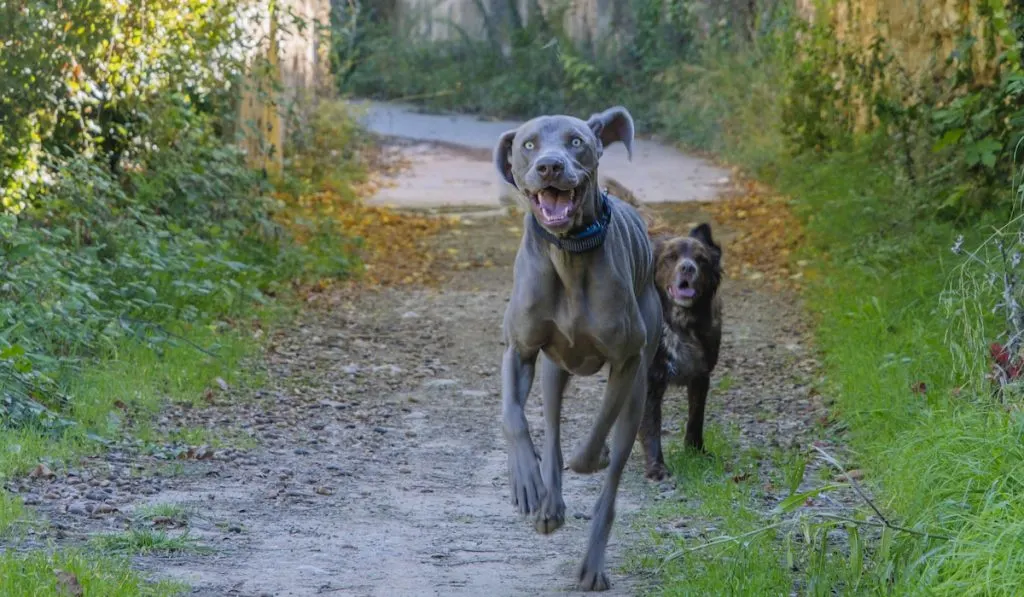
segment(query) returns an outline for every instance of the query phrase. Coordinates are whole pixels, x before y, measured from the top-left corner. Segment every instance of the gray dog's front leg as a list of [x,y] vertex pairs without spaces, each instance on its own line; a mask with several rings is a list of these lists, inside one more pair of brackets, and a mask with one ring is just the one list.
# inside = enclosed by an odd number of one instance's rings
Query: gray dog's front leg
[[510,480],[513,502],[522,514],[531,514],[538,510],[546,494],[524,409],[533,381],[535,373],[536,353],[528,357],[522,356],[511,341],[504,354],[502,368],[503,430],[508,447]]
[[569,468],[578,473],[584,474],[597,472],[607,464],[605,457],[605,441],[622,408],[632,395],[641,358],[638,355],[619,367],[610,369],[608,382],[599,414],[585,442],[574,454],[569,463]]
[[633,370],[632,383],[628,390],[619,416],[614,425],[608,474],[600,496],[594,508],[587,551],[579,570],[578,577],[580,588],[587,591],[603,591],[611,587],[605,568],[605,552],[615,514],[615,506],[617,491],[623,471],[631,453],[642,418],[646,389],[646,370],[636,366]]
[[563,461],[560,443],[560,419],[563,394],[571,375],[549,359],[546,355],[542,355],[540,376],[542,393],[544,401],[545,433],[541,467],[546,493],[535,521],[535,528],[539,533],[546,534],[552,533],[563,525],[565,520],[565,505],[562,493],[562,469]]

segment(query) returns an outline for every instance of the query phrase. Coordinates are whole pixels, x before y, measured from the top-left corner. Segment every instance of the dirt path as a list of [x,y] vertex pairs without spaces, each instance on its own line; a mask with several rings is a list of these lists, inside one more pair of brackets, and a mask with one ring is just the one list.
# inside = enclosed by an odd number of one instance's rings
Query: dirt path
[[[133,512],[148,504],[183,504],[191,514],[186,526],[191,537],[214,549],[213,554],[140,557],[137,562],[155,576],[182,579],[200,596],[302,596],[306,595],[445,596],[550,595],[573,590],[573,571],[582,553],[587,519],[604,476],[567,473],[564,490],[570,519],[554,536],[538,536],[509,504],[504,444],[499,427],[500,323],[512,278],[511,265],[519,239],[521,218],[467,209],[461,224],[437,240],[439,250],[484,267],[447,267],[440,288],[389,288],[373,291],[337,291],[319,296],[293,327],[277,333],[257,367],[265,370],[269,384],[253,396],[227,391],[207,410],[180,409],[166,415],[165,426],[191,425],[227,427],[257,440],[255,449],[219,451],[167,473],[165,456],[116,451],[52,481],[26,480],[13,489],[36,498],[62,540],[76,540],[100,531],[124,529]],[[750,283],[729,280],[724,287],[727,320],[722,363],[715,379],[732,382],[713,386],[708,417],[717,424],[738,427],[743,442],[785,446],[804,437],[819,409],[808,395],[814,363],[809,356],[793,297],[769,293]],[[609,551],[614,595],[637,594],[650,579],[623,575],[622,565],[639,532],[630,522],[638,511],[675,490],[643,481],[639,448],[627,470]],[[575,380],[567,395],[564,449],[571,450],[589,423],[606,379],[602,375]],[[663,216],[682,227],[707,217],[694,202],[659,207]],[[479,180],[490,164],[480,152],[452,152],[466,174]],[[668,395],[668,434],[678,433],[685,404],[679,389]],[[542,429],[540,400],[534,394],[528,412],[535,435]],[[452,196],[480,190],[471,183],[448,182]],[[398,148],[414,160],[422,145]],[[498,206],[492,193],[476,203]]]

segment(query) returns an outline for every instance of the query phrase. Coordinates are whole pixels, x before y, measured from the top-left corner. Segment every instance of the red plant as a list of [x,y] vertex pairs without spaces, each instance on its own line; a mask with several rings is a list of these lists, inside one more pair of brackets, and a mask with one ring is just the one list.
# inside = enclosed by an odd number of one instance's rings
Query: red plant
[[990,346],[990,353],[994,361],[994,366],[993,377],[1002,385],[1015,381],[1020,378],[1022,373],[1024,373],[1024,360],[1019,356],[1012,355],[1008,349],[999,343],[992,343]]

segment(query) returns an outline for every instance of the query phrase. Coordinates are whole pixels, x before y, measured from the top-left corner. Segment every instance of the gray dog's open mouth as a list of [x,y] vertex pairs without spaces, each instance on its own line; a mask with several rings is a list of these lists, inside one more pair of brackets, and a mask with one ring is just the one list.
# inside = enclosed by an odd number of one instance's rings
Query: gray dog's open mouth
[[563,190],[550,186],[530,195],[530,199],[535,213],[540,219],[542,224],[548,227],[559,227],[567,225],[572,221],[577,206],[575,200],[575,189]]

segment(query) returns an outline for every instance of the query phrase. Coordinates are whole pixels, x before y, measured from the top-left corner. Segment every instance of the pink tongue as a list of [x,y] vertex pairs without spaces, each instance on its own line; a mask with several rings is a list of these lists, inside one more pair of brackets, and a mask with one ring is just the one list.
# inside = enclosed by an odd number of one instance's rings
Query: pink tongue
[[676,287],[672,289],[672,294],[677,298],[693,298],[695,295],[695,290],[691,287],[681,288]]
[[559,220],[568,217],[572,204],[568,193],[563,193],[548,189],[538,192],[538,201],[542,213],[547,220]]

